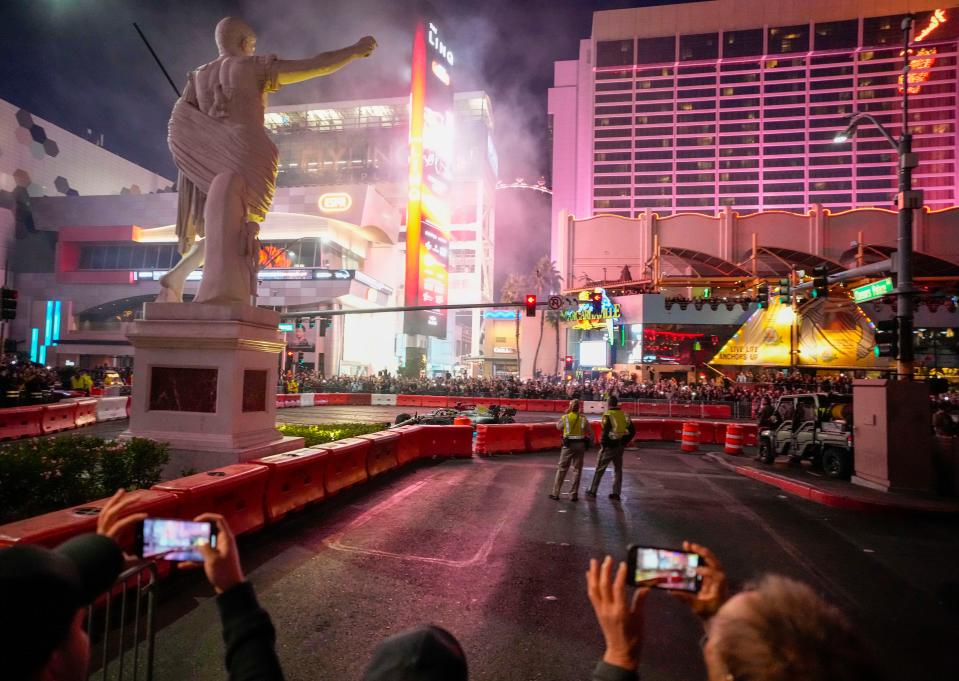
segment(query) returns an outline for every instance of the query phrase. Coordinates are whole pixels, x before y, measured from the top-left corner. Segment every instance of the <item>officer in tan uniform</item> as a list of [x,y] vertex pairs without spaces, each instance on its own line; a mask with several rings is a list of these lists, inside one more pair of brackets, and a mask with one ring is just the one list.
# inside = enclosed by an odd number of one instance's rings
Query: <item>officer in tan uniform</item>
[[612,461],[614,468],[613,488],[609,498],[615,500],[619,500],[622,486],[622,475],[623,455],[625,447],[633,437],[635,433],[635,428],[631,421],[618,406],[618,398],[611,395],[608,400],[608,408],[602,417],[602,432],[601,447],[593,479],[586,494],[595,498],[601,479],[608,465]]
[[559,500],[560,491],[568,470],[572,464],[573,470],[570,498],[571,501],[578,501],[578,493],[586,448],[590,441],[591,435],[590,425],[586,417],[580,413],[580,401],[574,398],[569,404],[568,410],[557,423],[557,429],[562,431],[563,437],[563,446],[561,451],[558,469],[554,481],[552,491],[549,497],[554,500]]

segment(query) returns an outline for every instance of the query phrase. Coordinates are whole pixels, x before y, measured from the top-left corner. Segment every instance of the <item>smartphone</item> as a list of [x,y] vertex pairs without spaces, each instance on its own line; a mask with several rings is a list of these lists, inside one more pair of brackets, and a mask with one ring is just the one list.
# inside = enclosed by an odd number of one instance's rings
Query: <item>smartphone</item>
[[[705,564],[701,556],[695,553],[656,547],[632,545],[628,548],[628,557],[627,561],[629,581],[634,586],[652,585],[656,588],[697,592],[701,589],[702,578],[697,572],[697,568]],[[662,580],[656,583],[651,580]]]
[[196,547],[201,541],[205,541],[212,547],[216,547],[216,529],[212,523],[160,518],[146,518],[138,525],[137,542],[137,555],[144,558],[156,557],[171,561],[200,561],[204,560]]

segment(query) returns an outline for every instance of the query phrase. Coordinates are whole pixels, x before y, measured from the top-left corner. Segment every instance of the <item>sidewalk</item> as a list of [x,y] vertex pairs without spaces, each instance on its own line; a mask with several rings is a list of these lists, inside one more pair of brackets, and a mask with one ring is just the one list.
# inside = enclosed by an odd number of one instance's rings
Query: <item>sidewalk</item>
[[929,495],[883,492],[855,485],[848,481],[832,479],[809,469],[808,465],[794,466],[785,461],[778,461],[771,466],[759,463],[751,458],[751,454],[744,456],[731,456],[720,451],[706,452],[704,457],[741,475],[754,479],[810,501],[831,507],[857,511],[880,512],[912,512],[938,514],[959,514],[959,499]]

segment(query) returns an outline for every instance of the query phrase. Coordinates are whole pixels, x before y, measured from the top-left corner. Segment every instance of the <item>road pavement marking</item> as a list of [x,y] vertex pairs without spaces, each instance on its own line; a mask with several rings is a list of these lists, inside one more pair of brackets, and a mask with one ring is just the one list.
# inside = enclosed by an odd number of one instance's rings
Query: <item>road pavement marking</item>
[[380,514],[402,502],[432,480],[435,475],[424,480],[414,483],[399,491],[356,518],[346,528],[324,540],[325,544],[331,549],[355,554],[379,556],[462,568],[484,563],[492,550],[496,538],[505,525],[509,517],[509,513],[504,514],[491,531],[487,538],[473,556],[465,560],[456,560],[364,548],[343,543],[343,537],[351,531],[363,526]]

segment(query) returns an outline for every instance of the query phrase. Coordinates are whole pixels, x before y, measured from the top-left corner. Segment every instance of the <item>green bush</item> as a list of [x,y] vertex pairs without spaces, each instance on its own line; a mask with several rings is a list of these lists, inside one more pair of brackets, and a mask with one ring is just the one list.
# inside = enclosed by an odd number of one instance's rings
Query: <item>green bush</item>
[[150,487],[159,481],[162,469],[169,460],[168,445],[138,438],[122,443],[108,442],[100,438],[73,435],[54,438],[21,441],[0,447],[0,523],[9,522],[110,496],[120,487],[130,490]]
[[319,424],[315,425],[293,424],[278,424],[277,427],[285,436],[304,437],[306,446],[312,446],[347,438],[379,431],[388,427],[387,423],[375,424],[362,424],[351,423],[347,424]]

